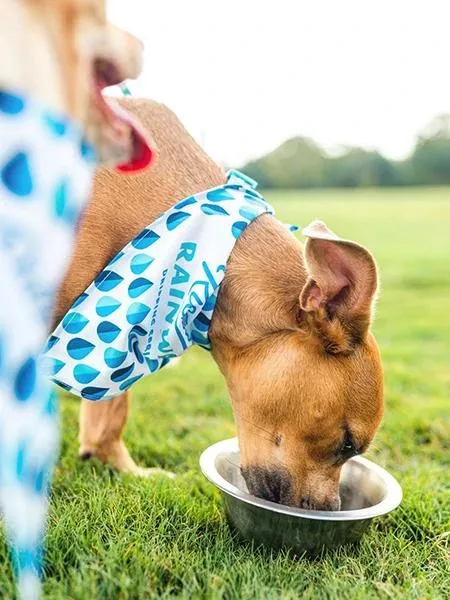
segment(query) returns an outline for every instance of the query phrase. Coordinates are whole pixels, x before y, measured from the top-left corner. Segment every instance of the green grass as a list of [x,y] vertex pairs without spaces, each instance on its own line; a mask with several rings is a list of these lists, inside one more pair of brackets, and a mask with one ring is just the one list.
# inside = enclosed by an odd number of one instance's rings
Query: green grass
[[[376,331],[384,357],[386,377],[386,416],[369,456],[390,470],[402,484],[405,498],[400,508],[385,518],[379,519],[358,547],[342,549],[313,560],[255,549],[232,538],[226,525],[218,495],[199,473],[198,456],[207,445],[235,433],[223,379],[208,354],[194,350],[186,355],[178,368],[164,371],[135,387],[133,411],[125,437],[134,456],[144,466],[159,466],[178,472],[176,481],[138,479],[118,475],[98,464],[77,461],[77,399],[63,398],[63,449],[53,491],[51,520],[48,539],[46,597],[56,599],[190,598],[195,599],[296,599],[447,598],[450,594],[449,572],[450,550],[450,496],[448,483],[450,464],[450,316],[450,189],[421,190],[285,193],[267,194],[283,220],[304,225],[318,216],[341,235],[362,242],[372,249],[379,262],[383,288],[377,311]],[[0,574],[0,598],[13,597],[4,551]]]

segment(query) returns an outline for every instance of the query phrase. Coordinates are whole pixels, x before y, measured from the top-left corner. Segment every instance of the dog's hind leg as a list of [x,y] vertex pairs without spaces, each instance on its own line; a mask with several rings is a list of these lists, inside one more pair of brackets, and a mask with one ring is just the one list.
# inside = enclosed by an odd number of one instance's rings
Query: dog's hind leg
[[94,457],[122,472],[126,472],[141,476],[149,476],[161,474],[171,476],[172,474],[164,470],[155,468],[151,469],[138,467],[132,458],[123,440],[122,434],[128,418],[130,399],[129,391],[113,399],[101,402],[83,400],[80,409],[80,425],[79,436],[80,448],[79,453],[82,460]]

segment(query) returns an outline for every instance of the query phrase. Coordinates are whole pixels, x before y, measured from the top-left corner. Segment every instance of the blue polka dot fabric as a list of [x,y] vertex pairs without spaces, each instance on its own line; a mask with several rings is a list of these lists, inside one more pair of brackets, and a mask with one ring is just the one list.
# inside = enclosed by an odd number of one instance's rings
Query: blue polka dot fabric
[[74,230],[81,210],[89,194],[95,158],[90,146],[83,140],[81,130],[77,125],[48,111],[32,100],[0,89],[0,387],[0,498],[2,511],[18,574],[19,595],[23,598],[36,598],[39,594],[39,576],[41,568],[42,542],[47,510],[47,490],[53,465],[58,449],[58,422],[55,398],[48,383],[48,374],[37,365],[37,358],[47,336],[56,291],[70,259]]
[[46,368],[52,370],[54,382],[83,398],[94,401],[103,400],[119,395],[143,377],[162,368],[194,344],[210,350],[208,332],[220,284],[223,279],[228,259],[238,238],[250,223],[263,213],[273,214],[273,209],[255,189],[257,183],[237,171],[230,171],[225,185],[183,199],[137,235],[106,267],[89,287],[76,301],[50,338],[44,359]]

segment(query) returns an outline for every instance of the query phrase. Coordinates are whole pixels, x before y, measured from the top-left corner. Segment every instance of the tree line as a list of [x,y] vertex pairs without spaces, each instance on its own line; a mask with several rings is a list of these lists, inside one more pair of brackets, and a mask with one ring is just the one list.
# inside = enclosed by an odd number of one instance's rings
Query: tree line
[[406,159],[399,161],[391,160],[378,152],[355,147],[347,148],[339,156],[332,156],[311,139],[299,136],[288,140],[268,154],[245,165],[242,169],[245,173],[257,180],[262,188],[283,188],[294,189],[303,188],[393,186],[446,185],[450,184],[450,115],[443,115],[433,120],[430,124],[418,137],[412,151]]

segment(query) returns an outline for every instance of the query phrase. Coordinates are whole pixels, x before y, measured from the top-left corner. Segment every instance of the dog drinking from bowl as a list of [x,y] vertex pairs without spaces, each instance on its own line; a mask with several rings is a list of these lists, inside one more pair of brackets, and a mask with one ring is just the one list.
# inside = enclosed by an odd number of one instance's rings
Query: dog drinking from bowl
[[[266,209],[245,218],[228,254],[223,256],[221,282],[214,291],[212,316],[205,296],[197,314],[203,322],[203,334],[228,385],[239,438],[241,469],[250,493],[268,500],[308,509],[339,510],[339,478],[342,467],[349,458],[366,451],[381,421],[383,410],[383,374],[378,347],[370,329],[378,282],[376,262],[370,252],[355,242],[339,238],[322,223],[316,221],[302,231],[307,239],[305,247]],[[159,241],[163,230],[151,231],[159,215],[184,214],[172,218],[182,229],[205,202],[223,209],[205,208],[204,223],[214,218],[227,220],[228,206],[242,197],[263,202],[250,182],[228,181],[223,171],[206,155],[167,108],[148,100],[124,99],[120,103],[145,124],[161,150],[159,160],[151,171],[123,179],[105,168],[98,173],[91,202],[81,228],[72,265],[62,287],[57,306],[57,321],[62,321],[51,339],[48,356],[61,371],[53,376],[60,384],[84,397],[81,408],[80,456],[95,456],[119,469],[140,475],[154,472],[135,465],[121,437],[127,418],[133,379],[167,363],[176,353],[172,347],[167,356],[164,345],[153,355],[154,305],[136,309],[136,303],[145,305],[146,289],[171,287],[174,264],[168,265],[170,276],[137,283],[138,276],[145,279],[145,259],[150,264],[164,247]],[[121,262],[130,248],[141,252],[141,274],[126,280]],[[124,302],[135,307],[115,324],[114,309]],[[74,343],[81,351],[68,358],[65,345],[74,336],[82,340]],[[69,374],[82,363],[80,384]],[[181,308],[169,318],[185,325]],[[98,309],[112,312],[99,320]],[[96,326],[82,325],[93,316]],[[130,333],[135,326],[133,340],[127,347]],[[112,367],[101,364],[104,358],[111,361]],[[103,293],[114,298],[101,299]]]

